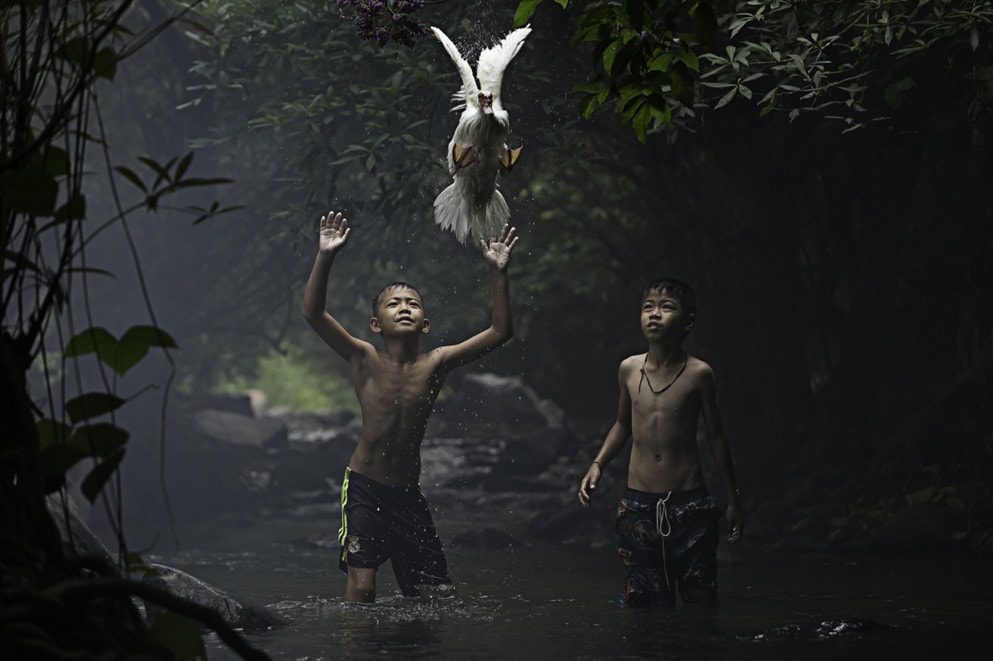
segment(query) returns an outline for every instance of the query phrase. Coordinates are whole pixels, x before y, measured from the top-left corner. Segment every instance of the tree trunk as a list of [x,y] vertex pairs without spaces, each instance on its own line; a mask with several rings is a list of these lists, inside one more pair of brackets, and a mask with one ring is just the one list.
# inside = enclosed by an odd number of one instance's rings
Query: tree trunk
[[59,553],[57,533],[45,506],[44,482],[36,423],[32,414],[32,404],[27,392],[26,369],[30,361],[22,345],[6,333],[0,333],[0,550],[5,558],[12,552],[23,561],[32,562],[49,560]]

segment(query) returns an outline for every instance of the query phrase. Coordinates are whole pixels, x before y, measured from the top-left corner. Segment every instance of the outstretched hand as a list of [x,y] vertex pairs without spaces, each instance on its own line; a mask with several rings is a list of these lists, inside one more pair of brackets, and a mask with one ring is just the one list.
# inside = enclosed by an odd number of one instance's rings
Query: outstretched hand
[[517,242],[519,237],[515,236],[515,228],[505,224],[502,229],[499,241],[490,236],[489,242],[480,239],[480,243],[483,253],[484,260],[493,268],[503,272],[506,268],[512,251]]
[[329,252],[334,253],[344,246],[347,241],[350,231],[347,221],[340,212],[329,211],[326,216],[322,216],[320,221],[319,244],[319,251],[323,253]]

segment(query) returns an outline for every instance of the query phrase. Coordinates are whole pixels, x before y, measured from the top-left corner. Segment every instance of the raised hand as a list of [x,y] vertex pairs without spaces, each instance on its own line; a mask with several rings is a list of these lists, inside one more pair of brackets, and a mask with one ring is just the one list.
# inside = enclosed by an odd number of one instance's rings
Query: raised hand
[[502,271],[506,269],[512,251],[517,242],[519,237],[515,236],[515,228],[505,224],[502,229],[500,237],[498,241],[491,236],[489,242],[480,239],[480,245],[482,249],[484,260],[493,268]]
[[323,253],[328,252],[334,253],[344,246],[347,241],[350,231],[347,221],[340,212],[329,211],[326,216],[322,216],[320,221],[319,244],[319,251]]

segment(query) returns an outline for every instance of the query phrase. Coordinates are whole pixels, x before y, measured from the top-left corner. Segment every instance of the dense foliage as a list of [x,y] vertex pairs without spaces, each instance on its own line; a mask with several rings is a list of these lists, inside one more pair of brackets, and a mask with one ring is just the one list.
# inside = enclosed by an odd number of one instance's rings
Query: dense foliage
[[[907,412],[954,392],[963,374],[985,373],[991,334],[983,263],[989,247],[989,212],[982,175],[989,165],[991,27],[987,4],[940,2],[566,2],[520,2],[515,18],[535,28],[507,75],[503,97],[512,117],[512,144],[525,146],[522,162],[501,184],[523,238],[512,268],[518,338],[479,367],[520,374],[570,411],[609,423],[616,395],[615,372],[619,358],[640,348],[633,304],[645,282],[664,272],[682,274],[700,288],[703,306],[691,346],[718,367],[726,409],[746,473],[770,470],[802,481],[822,460],[844,472],[867,447],[883,447]],[[425,38],[412,47],[361,38],[348,20],[316,3],[259,6],[234,1],[207,3],[201,18],[213,36],[202,36],[193,104],[211,108],[212,132],[199,142],[244,187],[241,201],[254,217],[245,233],[267,233],[250,254],[267,257],[233,280],[281,284],[296,303],[311,259],[314,221],[326,208],[344,209],[357,229],[335,272],[330,304],[356,333],[366,325],[368,294],[398,275],[421,286],[441,341],[462,336],[484,324],[487,296],[474,255],[431,224],[431,201],[446,181],[442,154],[455,120],[446,111],[458,79],[437,43]],[[471,57],[510,30],[514,16],[498,3],[440,3],[417,10],[416,19],[443,27]],[[916,467],[893,466],[892,481],[951,480],[955,464],[936,458],[928,441],[903,429],[913,440]],[[299,323],[271,337],[311,347],[318,371],[330,364]],[[919,298],[937,301],[926,324],[915,323]],[[987,443],[988,431],[967,435],[970,442]],[[919,365],[907,352],[928,345]],[[246,317],[241,329],[259,327]]]
[[[252,655],[240,638],[215,614],[120,576],[103,558],[77,557],[73,539],[61,537],[46,505],[46,496],[65,498],[65,476],[74,466],[87,464],[80,490],[91,503],[101,498],[119,524],[122,504],[119,484],[111,481],[124,456],[130,433],[117,424],[117,411],[128,402],[119,381],[153,349],[177,348],[169,334],[157,326],[151,307],[145,324],[129,327],[119,338],[98,323],[89,304],[89,282],[110,274],[88,261],[90,243],[105,231],[116,229],[129,239],[129,218],[138,210],[154,210],[180,191],[222,183],[223,179],[191,177],[192,152],[163,162],[142,155],[139,168],[113,164],[97,91],[101,81],[113,81],[120,65],[165,25],[134,38],[124,22],[132,3],[85,0],[81,2],[9,2],[0,11],[0,99],[0,236],[3,246],[0,280],[0,591],[0,632],[5,656],[12,658],[173,658],[173,654],[202,655],[203,647],[195,622],[185,616],[219,624],[221,635]],[[131,600],[139,594],[170,609],[161,623],[148,627]],[[89,195],[94,190],[90,167],[102,173],[111,213],[99,221]],[[95,356],[97,385],[82,377],[77,364]],[[187,208],[199,222],[223,210],[216,205]],[[137,188],[140,196],[130,204],[116,188],[125,182]],[[131,560],[119,527],[120,567]]]
[[[734,2],[638,0],[634,1],[582,3],[573,43],[593,42],[593,66],[587,81],[574,87],[583,94],[581,112],[588,117],[596,106],[615,98],[617,112],[643,140],[648,129],[658,130],[672,123],[686,127],[702,111],[721,108],[737,98],[758,105],[760,115],[783,110],[793,119],[808,111],[822,120],[840,120],[846,132],[898,113],[910,97],[937,95],[942,102],[965,103],[969,121],[978,122],[989,110],[993,89],[989,33],[993,25],[993,8],[986,2],[893,0],[835,3],[776,0],[746,0]],[[516,23],[527,22],[542,0],[524,0],[517,9]],[[953,95],[942,89],[941,75],[958,75]],[[569,0],[557,0],[558,5],[569,7]]]

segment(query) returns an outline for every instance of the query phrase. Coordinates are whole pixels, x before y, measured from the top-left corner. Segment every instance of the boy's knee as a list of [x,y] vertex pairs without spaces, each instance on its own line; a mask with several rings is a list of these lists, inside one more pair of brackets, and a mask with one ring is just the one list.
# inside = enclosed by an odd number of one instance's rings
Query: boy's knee
[[372,568],[359,568],[349,567],[346,582],[346,590],[345,599],[350,602],[367,603],[375,602],[376,592],[375,580],[376,576],[376,570]]

